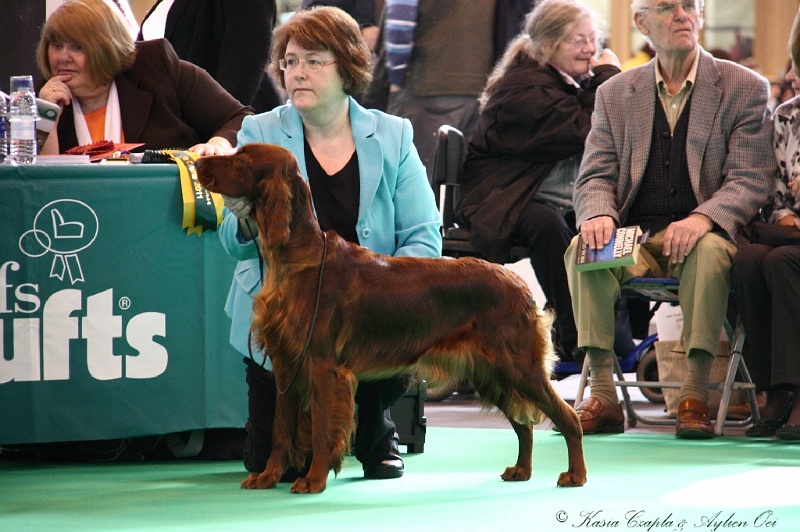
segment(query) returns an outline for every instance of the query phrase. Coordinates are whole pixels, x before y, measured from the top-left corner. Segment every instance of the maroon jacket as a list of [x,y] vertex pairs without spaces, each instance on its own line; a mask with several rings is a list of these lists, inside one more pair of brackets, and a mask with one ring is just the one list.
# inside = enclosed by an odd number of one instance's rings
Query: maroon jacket
[[[204,70],[188,62],[180,60],[169,42],[163,39],[137,42],[137,56],[133,66],[115,78],[119,99],[122,125],[125,143],[144,143],[143,149],[188,148],[216,136],[225,137],[235,146],[237,135],[244,117],[252,113],[252,109],[243,105],[232,96]],[[57,128],[60,153],[78,145],[72,105],[64,106]]]

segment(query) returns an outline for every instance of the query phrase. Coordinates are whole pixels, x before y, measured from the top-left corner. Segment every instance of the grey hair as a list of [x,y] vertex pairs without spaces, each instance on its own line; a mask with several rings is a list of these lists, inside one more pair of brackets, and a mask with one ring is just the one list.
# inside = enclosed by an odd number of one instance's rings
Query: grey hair
[[[648,0],[632,0],[630,8],[631,12],[634,16],[638,13],[642,12],[649,7]],[[703,14],[705,0],[696,0],[699,14],[699,27],[702,28],[704,23]],[[646,42],[652,46],[653,46],[653,42],[649,36],[643,35]]]
[[[648,7],[648,0],[631,0],[631,12],[635,14],[635,13],[640,12],[644,9]],[[697,0],[698,7],[701,12],[704,10],[704,0]]]
[[559,43],[569,36],[580,23],[586,20],[592,20],[599,43],[603,40],[606,32],[605,22],[599,15],[577,0],[542,0],[526,17],[522,32],[511,41],[489,77],[485,88],[479,99],[481,109],[483,109],[509,67],[520,57],[527,56],[541,64],[548,63]]

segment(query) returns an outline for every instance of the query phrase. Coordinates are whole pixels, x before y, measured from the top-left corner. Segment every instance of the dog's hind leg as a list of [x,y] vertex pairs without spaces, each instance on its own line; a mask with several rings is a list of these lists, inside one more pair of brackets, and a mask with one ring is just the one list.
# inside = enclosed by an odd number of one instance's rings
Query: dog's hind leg
[[558,427],[565,439],[568,451],[568,471],[561,473],[556,484],[562,487],[573,487],[585,485],[587,474],[582,445],[582,431],[579,419],[575,412],[558,394],[553,387],[544,369],[538,368],[532,375],[528,375],[517,383],[517,389],[531,400]]
[[518,438],[519,446],[517,462],[514,466],[508,467],[500,477],[505,481],[526,481],[530,479],[532,474],[533,433],[532,426],[519,423],[507,416]]
[[470,378],[485,407],[493,406],[502,412],[511,425],[518,439],[518,456],[515,464],[506,468],[500,477],[505,481],[526,481],[530,479],[532,474],[533,430],[532,425],[536,412],[531,408],[528,400],[519,395],[513,384],[509,386],[510,376],[506,375],[501,376],[504,372],[498,372],[496,367],[478,365]]
[[356,379],[352,372],[315,360],[311,373],[311,420],[312,460],[307,476],[296,480],[291,487],[293,493],[319,493],[325,490],[329,471],[333,469],[337,473],[341,470],[343,458],[349,448],[350,438],[354,428],[354,398]]

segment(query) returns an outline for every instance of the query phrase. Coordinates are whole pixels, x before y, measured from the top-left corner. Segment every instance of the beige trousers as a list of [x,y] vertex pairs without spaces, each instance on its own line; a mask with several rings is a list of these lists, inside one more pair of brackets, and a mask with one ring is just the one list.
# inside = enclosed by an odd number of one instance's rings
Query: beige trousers
[[687,353],[694,349],[700,349],[714,355],[718,352],[720,335],[726,314],[729,294],[731,264],[736,252],[735,244],[714,233],[708,233],[701,238],[682,264],[668,264],[668,259],[662,255],[665,229],[649,238],[643,246],[639,264],[633,266],[619,267],[579,273],[574,267],[578,236],[574,238],[565,255],[565,263],[578,335],[578,347],[593,347],[612,351],[614,343],[614,306],[620,294],[620,284],[634,277],[672,277],[680,280],[679,300],[684,320],[682,339]]

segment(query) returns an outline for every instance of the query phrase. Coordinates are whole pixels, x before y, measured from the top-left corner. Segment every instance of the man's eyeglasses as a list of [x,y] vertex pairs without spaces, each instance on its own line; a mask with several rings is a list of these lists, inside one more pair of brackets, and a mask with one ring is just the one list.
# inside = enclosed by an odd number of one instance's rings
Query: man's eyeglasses
[[651,9],[655,10],[658,15],[665,16],[674,16],[677,12],[679,5],[687,13],[692,14],[697,11],[697,4],[696,0],[687,0],[682,2],[670,2],[660,3],[653,7],[643,7],[641,11],[646,11]]
[[279,59],[279,68],[284,71],[292,71],[298,68],[302,63],[306,72],[318,72],[324,67],[337,62],[338,61],[324,61],[316,59],[303,60],[299,59],[292,58],[288,59]]

